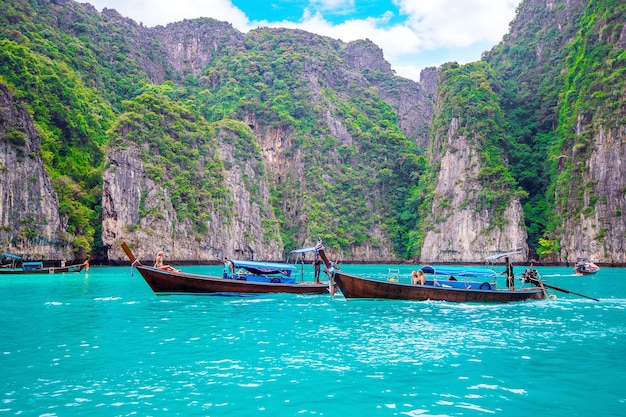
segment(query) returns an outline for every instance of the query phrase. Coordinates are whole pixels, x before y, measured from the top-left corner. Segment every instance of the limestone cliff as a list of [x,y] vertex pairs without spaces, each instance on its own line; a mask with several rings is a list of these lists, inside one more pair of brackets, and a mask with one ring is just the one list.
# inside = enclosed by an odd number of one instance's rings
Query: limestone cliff
[[[611,129],[600,125],[592,138],[593,147],[590,157],[584,161],[585,172],[582,177],[582,182],[579,190],[573,184],[569,194],[569,201],[566,207],[578,207],[581,202],[585,210],[576,209],[563,214],[563,230],[568,232],[561,235],[561,248],[560,257],[562,261],[575,262],[577,257],[587,257],[596,262],[604,264],[626,264],[626,254],[624,247],[626,240],[626,153],[626,129],[623,124],[620,129]],[[572,149],[569,158],[576,158],[576,150]],[[556,191],[563,191],[560,187]],[[582,201],[576,201],[582,197]]]
[[4,83],[0,83],[0,195],[2,196],[0,206],[0,251],[21,255],[26,259],[49,260],[58,260],[65,258],[71,262],[74,258],[72,247],[72,237],[67,231],[67,221],[59,212],[58,198],[42,162],[39,152],[40,139],[31,117],[24,107],[13,95]]
[[205,19],[186,20],[146,30],[147,35],[158,39],[162,68],[171,70],[171,74],[167,74],[166,71],[155,71],[150,74],[152,82],[162,83],[172,76],[181,80],[188,75],[198,76],[213,60],[223,55],[226,48],[236,48],[243,47],[245,40],[244,34],[234,29],[230,23],[203,18]]
[[[381,49],[367,39],[348,43],[299,30],[259,28],[243,35],[226,22],[198,18],[149,29],[108,8],[99,14],[93,7],[69,0],[0,2],[1,41],[15,50],[30,50],[34,56],[17,60],[2,48],[2,78],[36,106],[37,127],[44,121],[62,145],[58,154],[72,153],[67,163],[82,164],[75,172],[98,176],[103,168],[102,217],[103,260],[125,261],[118,244],[128,240],[143,260],[151,261],[158,250],[166,250],[169,260],[214,261],[224,256],[281,259],[284,252],[324,236],[341,259],[359,261],[393,261],[418,256],[424,262],[482,262],[491,252],[517,249],[534,258],[544,236],[555,250],[542,259],[557,262],[588,256],[599,262],[625,263],[624,180],[623,73],[626,36],[619,2],[524,0],[503,42],[484,54],[482,62],[464,66],[449,64],[424,70],[419,83],[395,76]],[[71,259],[72,239],[58,205],[72,203],[63,192],[59,204],[39,157],[37,132],[18,102],[5,93],[2,109],[2,195],[0,236],[11,251]],[[35,71],[24,71],[30,59],[45,58],[59,64],[58,83],[40,93],[64,97],[50,114],[41,106],[32,85],[48,85]],[[90,193],[80,203],[94,213],[100,213],[100,201]],[[77,118],[61,117],[84,108],[86,102],[98,110]],[[109,112],[105,122],[83,131],[84,123]],[[81,98],[64,88],[80,78]],[[91,193],[99,188],[99,177],[85,183]],[[100,150],[89,157],[79,157],[86,146]],[[69,181],[57,170],[54,185]],[[96,214],[90,221],[99,242]]]
[[626,28],[623,17],[626,12],[626,4],[599,1],[581,20],[581,29],[571,45],[571,51],[566,62],[568,72],[564,79],[564,93],[561,103],[559,139],[561,147],[552,156],[558,163],[559,176],[555,183],[554,194],[557,215],[564,220],[561,227],[553,233],[560,241],[559,260],[574,262],[577,257],[588,257],[603,264],[622,264],[626,263],[626,170],[626,108],[624,104],[626,93],[626,83],[623,75],[626,64]]
[[382,99],[392,107],[398,118],[398,126],[407,137],[413,139],[421,150],[427,147],[430,131],[430,126],[434,108],[434,101],[436,82],[431,82],[433,73],[436,79],[436,70],[432,68],[422,72],[422,76],[428,85],[429,90],[423,86],[422,81],[418,82],[400,77],[395,76],[390,65],[384,58],[382,50],[369,40],[361,40],[348,43],[343,52],[349,65],[363,74],[370,83],[378,88]]
[[507,156],[504,150],[510,138],[505,128],[505,120],[496,95],[489,81],[492,77],[490,67],[481,63],[468,64],[463,67],[453,63],[441,67],[434,120],[434,129],[429,146],[428,154],[431,170],[421,179],[426,195],[430,195],[429,213],[421,213],[425,219],[423,223],[424,237],[420,258],[421,263],[444,262],[484,262],[486,257],[498,252],[521,251],[520,260],[528,256],[527,235],[523,222],[523,212],[515,185],[507,166]]
[[496,226],[492,208],[486,207],[480,209],[479,194],[486,188],[477,181],[482,163],[476,148],[478,138],[459,134],[459,118],[454,118],[450,122],[444,142],[441,146],[445,150],[441,156],[433,155],[441,168],[437,175],[434,197],[427,227],[428,231],[425,238],[420,258],[421,263],[448,262],[484,262],[485,258],[495,253],[521,250],[520,260],[525,259],[529,251],[526,242],[527,235],[523,225],[523,212],[518,198],[512,198],[501,215],[503,224]]
[[[282,243],[275,218],[269,202],[269,192],[261,161],[257,159],[242,159],[237,150],[237,134],[223,126],[215,139],[219,143],[218,156],[223,161],[224,181],[214,186],[226,188],[226,194],[221,200],[205,203],[199,208],[203,215],[201,229],[187,216],[182,215],[173,202],[171,186],[165,185],[167,181],[155,182],[147,171],[150,164],[142,157],[145,151],[142,147],[124,142],[111,148],[107,155],[108,166],[103,175],[103,242],[108,248],[108,258],[115,262],[128,260],[119,247],[124,240],[135,248],[137,257],[145,261],[151,261],[159,250],[164,250],[169,261],[207,262],[220,260],[225,256],[242,259],[282,260]],[[195,176],[216,166],[210,161],[201,159]],[[164,172],[164,180],[170,174]],[[207,136],[215,131],[206,131]]]

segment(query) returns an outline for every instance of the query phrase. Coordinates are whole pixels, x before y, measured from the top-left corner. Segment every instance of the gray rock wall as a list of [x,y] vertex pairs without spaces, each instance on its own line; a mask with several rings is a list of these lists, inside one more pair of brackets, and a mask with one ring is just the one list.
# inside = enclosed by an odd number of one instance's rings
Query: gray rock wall
[[4,84],[0,83],[0,194],[1,198],[0,209],[0,253],[5,252],[21,255],[26,259],[58,260],[65,258],[71,262],[74,258],[72,250],[72,238],[67,232],[67,221],[60,215],[58,199],[39,153],[40,139],[30,115]]

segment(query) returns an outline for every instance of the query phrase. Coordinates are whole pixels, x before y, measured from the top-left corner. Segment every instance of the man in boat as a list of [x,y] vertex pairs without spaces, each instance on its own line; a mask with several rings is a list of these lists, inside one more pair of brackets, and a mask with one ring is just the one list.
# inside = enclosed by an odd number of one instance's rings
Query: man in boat
[[319,250],[324,248],[323,247],[322,241],[321,237],[318,237],[317,243],[314,248],[315,252],[315,256],[313,264],[314,264],[314,271],[315,281],[316,283],[320,283],[320,279],[319,279],[321,267],[322,262],[319,255]]
[[320,283],[320,279],[321,265],[322,262],[320,258],[318,257],[317,256],[313,263],[314,265],[314,271],[315,281],[316,283]]
[[526,281],[536,286],[540,286],[537,270],[533,269],[533,264],[531,261],[529,268],[526,269],[522,275],[522,282]]
[[224,264],[223,273],[223,278],[226,279],[231,279],[234,275],[234,264],[226,257],[225,256],[223,260]]
[[508,256],[506,258],[505,256],[506,268],[505,272],[506,276],[506,284],[508,289],[511,290],[515,290],[514,283],[514,278],[513,269],[512,265]]

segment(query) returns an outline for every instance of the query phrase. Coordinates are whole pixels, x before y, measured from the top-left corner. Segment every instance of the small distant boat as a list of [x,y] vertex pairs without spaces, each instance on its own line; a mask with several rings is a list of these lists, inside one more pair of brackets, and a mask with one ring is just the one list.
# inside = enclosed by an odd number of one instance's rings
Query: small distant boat
[[[70,272],[80,272],[85,268],[86,263],[60,267],[51,267],[43,268],[43,262],[39,261],[29,262],[17,262],[21,261],[21,257],[16,255],[8,254],[4,254],[4,258],[11,259],[10,263],[0,267],[0,275],[32,274],[54,274]],[[21,267],[17,267],[18,263]]]
[[[521,288],[513,290],[496,288],[496,273],[491,269],[437,268],[430,266],[425,266],[420,269],[426,275],[424,285],[400,282],[396,279],[385,281],[380,279],[368,278],[349,274],[339,270],[333,271],[334,281],[343,294],[345,298],[362,298],[412,300],[422,301],[429,300],[456,302],[472,302],[499,303],[532,300],[540,300],[545,298],[546,293],[540,281],[537,281],[538,287]],[[326,259],[325,254],[320,250],[321,259]]]
[[168,271],[140,264],[126,243],[122,243],[122,248],[137,270],[155,293],[189,293],[223,295],[265,294],[274,293],[307,294],[321,294],[328,293],[329,289],[328,283],[318,284],[310,282],[297,282],[295,277],[291,276],[297,268],[291,264],[250,261],[233,261],[236,271],[233,278],[227,278],[188,273],[180,271]]
[[600,268],[594,263],[589,261],[585,258],[578,258],[574,268],[574,272],[579,275],[589,275],[594,274],[598,272]]

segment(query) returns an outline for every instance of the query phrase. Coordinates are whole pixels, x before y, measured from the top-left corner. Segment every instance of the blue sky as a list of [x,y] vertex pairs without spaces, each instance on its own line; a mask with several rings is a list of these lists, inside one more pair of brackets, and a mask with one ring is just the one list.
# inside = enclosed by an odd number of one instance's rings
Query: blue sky
[[382,49],[386,59],[398,75],[418,81],[420,71],[427,66],[438,66],[446,62],[456,61],[462,64],[479,60],[482,52],[488,50],[501,41],[515,15],[515,11],[521,0],[88,0],[100,12],[104,7],[117,10],[121,14],[147,26],[166,25],[173,22],[200,17],[210,17],[231,23],[235,28],[245,33],[260,26],[296,28],[341,40],[346,42],[358,39],[370,39]]

